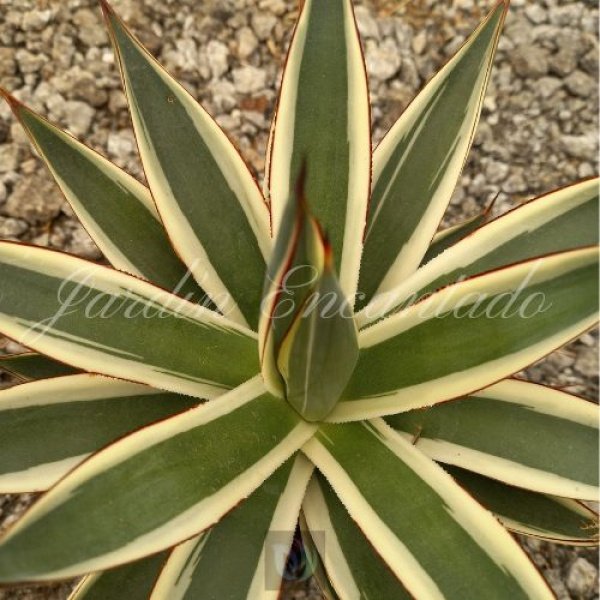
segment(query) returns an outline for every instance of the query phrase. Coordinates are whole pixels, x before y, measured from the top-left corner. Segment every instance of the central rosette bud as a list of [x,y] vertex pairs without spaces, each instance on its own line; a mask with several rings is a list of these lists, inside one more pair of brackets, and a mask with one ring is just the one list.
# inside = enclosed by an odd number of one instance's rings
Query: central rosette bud
[[304,192],[304,174],[301,174],[294,198],[290,199],[277,235],[274,251],[267,270],[259,328],[260,350],[263,377],[270,392],[283,397],[308,421],[322,421],[335,407],[354,369],[358,355],[357,333],[351,305],[341,289],[335,271],[331,247],[319,224],[309,211]]

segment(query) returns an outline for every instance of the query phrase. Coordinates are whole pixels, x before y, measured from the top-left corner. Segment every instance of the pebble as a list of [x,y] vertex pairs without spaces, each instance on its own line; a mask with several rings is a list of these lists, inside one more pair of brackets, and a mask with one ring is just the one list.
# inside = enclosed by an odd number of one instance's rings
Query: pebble
[[367,40],[365,58],[368,73],[373,78],[380,81],[384,81],[393,77],[398,71],[401,65],[401,58],[394,40],[390,38],[387,38],[378,44],[372,40]]
[[540,78],[537,82],[536,88],[542,98],[549,98],[555,95],[556,92],[563,87],[563,81],[555,77],[548,76]]
[[531,22],[535,24],[539,24],[543,23],[547,21],[547,13],[542,6],[536,3],[531,3],[524,8],[524,13]]
[[216,40],[211,40],[206,47],[205,53],[210,70],[213,78],[218,79],[222,77],[229,69],[229,48],[223,43]]
[[355,14],[358,28],[362,39],[373,39],[378,40],[380,37],[380,31],[379,26],[376,20],[373,16],[372,10],[365,6],[357,6],[355,9]]
[[563,135],[560,140],[563,150],[570,156],[574,158],[584,159],[588,158],[596,153],[598,148],[598,140],[596,135],[594,132],[590,132],[582,135]]
[[245,60],[253,54],[257,50],[259,42],[251,28],[247,27],[241,27],[236,34],[238,45],[238,55],[240,59]]
[[597,589],[598,581],[598,572],[595,566],[591,564],[584,558],[577,558],[572,565],[569,570],[566,581],[567,588],[578,598],[591,598],[594,593]]
[[264,70],[249,65],[232,70],[233,78],[236,91],[241,94],[249,94],[264,89],[266,82],[266,74]]
[[73,16],[73,22],[76,26],[77,37],[85,44],[90,47],[99,46],[105,44],[107,40],[107,35],[99,16],[98,10],[80,9]]
[[63,114],[66,126],[71,133],[77,137],[83,137],[89,130],[95,115],[94,109],[83,101],[72,101],[64,102]]
[[574,72],[565,79],[565,85],[569,91],[578,96],[585,98],[590,98],[597,90],[598,86],[597,81],[585,73],[579,70]]
[[38,172],[33,175],[19,180],[5,203],[0,208],[0,212],[4,215],[25,220],[30,223],[39,224],[48,222],[59,214],[63,201],[63,197],[53,181],[49,180],[43,172]]
[[510,61],[517,75],[524,77],[536,78],[545,75],[548,71],[549,66],[546,52],[540,48],[528,46],[520,46],[514,49],[510,55]]
[[268,40],[277,22],[277,18],[273,15],[267,13],[253,12],[251,20],[253,30],[259,40]]
[[29,227],[28,223],[24,220],[13,218],[0,217],[0,238],[16,238],[27,231]]

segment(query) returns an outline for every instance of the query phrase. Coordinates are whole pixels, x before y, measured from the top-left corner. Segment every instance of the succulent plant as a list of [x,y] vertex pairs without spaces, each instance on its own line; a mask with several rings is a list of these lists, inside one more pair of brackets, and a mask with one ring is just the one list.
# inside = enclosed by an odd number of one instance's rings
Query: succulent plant
[[512,376],[594,326],[598,305],[597,180],[585,181],[537,198],[490,222],[486,213],[436,234],[473,138],[508,2],[499,2],[465,44],[420,93],[372,153],[366,72],[350,0],[305,0],[291,44],[272,130],[264,194],[227,136],[185,90],[153,59],[105,2],[101,4],[121,68],[148,188],[5,92],[5,96],[80,219],[113,268],[22,243],[0,242],[0,331],[33,351],[4,359],[1,365],[26,381],[0,393],[0,492],[46,491],[0,541],[1,583],[42,581],[86,575],[73,598],[231,599],[279,597],[286,556],[300,517],[306,555],[327,596],[351,599],[507,599],[552,597],[548,586],[508,531],[564,543],[590,545],[597,543],[596,516],[582,501],[598,499],[598,425],[592,402]]

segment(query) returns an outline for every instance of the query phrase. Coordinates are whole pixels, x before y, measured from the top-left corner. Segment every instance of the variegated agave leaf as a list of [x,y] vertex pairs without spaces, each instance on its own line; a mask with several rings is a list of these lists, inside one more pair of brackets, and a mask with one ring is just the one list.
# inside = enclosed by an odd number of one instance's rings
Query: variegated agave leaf
[[154,60],[105,0],[100,0],[125,86],[148,188],[3,91],[10,105],[71,205],[113,268],[102,266],[51,250],[0,241],[0,331],[31,349],[25,355],[0,357],[0,366],[22,382],[0,392],[0,492],[47,492],[0,540],[0,584],[84,576],[70,600],[278,599],[287,555],[299,521],[310,566],[328,599],[551,599],[549,588],[508,531],[561,543],[589,546],[597,543],[597,515],[582,502],[598,499],[598,423],[595,405],[571,394],[513,378],[514,374],[591,328],[598,318],[598,180],[589,180],[549,193],[489,222],[487,212],[436,234],[473,137],[509,1],[499,2],[449,63],[431,80],[372,153],[365,65],[350,0],[305,0],[293,35],[271,132],[262,194],[235,147],[203,108]]

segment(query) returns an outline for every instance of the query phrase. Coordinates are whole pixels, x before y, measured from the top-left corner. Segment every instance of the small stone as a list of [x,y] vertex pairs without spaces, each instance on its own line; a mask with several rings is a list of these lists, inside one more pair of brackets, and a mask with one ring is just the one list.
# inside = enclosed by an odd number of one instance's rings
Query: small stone
[[111,113],[115,114],[122,110],[126,109],[128,105],[126,97],[122,90],[111,90],[109,97],[108,106]]
[[229,69],[229,48],[224,44],[216,40],[211,40],[207,45],[205,50],[208,63],[213,78],[217,79],[223,76]]
[[551,97],[563,86],[563,82],[559,79],[554,77],[547,76],[539,79],[536,83],[535,88],[539,94],[543,98],[547,98]]
[[545,75],[548,71],[548,60],[546,52],[540,48],[528,45],[526,46],[520,46],[514,49],[510,55],[510,61],[516,73],[523,77],[531,77],[536,78]]
[[2,204],[6,201],[7,195],[7,190],[5,185],[4,182],[0,181],[0,204]]
[[597,84],[595,80],[584,72],[578,70],[569,75],[565,80],[565,87],[575,95],[585,98],[590,98],[597,90]]
[[94,109],[84,102],[78,101],[68,101],[64,103],[64,108],[63,113],[66,124],[70,132],[77,137],[85,135],[89,130],[95,114]]
[[243,60],[245,60],[255,52],[258,46],[258,40],[250,27],[242,27],[236,34],[238,45],[238,57]]
[[412,48],[415,53],[420,55],[424,52],[427,45],[427,35],[425,30],[422,30],[413,37],[412,44]]
[[106,91],[99,86],[97,80],[91,73],[85,72],[80,72],[78,76],[72,81],[71,89],[72,97],[77,100],[81,100],[89,104],[94,107],[99,107],[105,105],[108,100],[108,95]]
[[550,71],[562,77],[565,77],[574,71],[577,65],[577,59],[575,54],[569,47],[562,49],[557,53],[549,58],[549,67]]
[[582,374],[587,377],[593,378],[598,376],[597,367],[598,369],[598,350],[596,346],[595,348],[585,348],[579,352],[576,360],[575,361],[575,369]]
[[261,10],[265,10],[277,16],[283,15],[288,9],[284,0],[261,0],[259,3],[259,7]]
[[0,145],[0,173],[5,173],[13,171],[17,169],[19,161],[19,156],[20,154],[18,146],[12,145]]
[[270,14],[255,12],[252,16],[251,22],[254,32],[259,40],[265,41],[269,39],[272,31],[277,23],[277,18]]
[[592,177],[597,173],[593,165],[589,163],[581,163],[578,168],[578,177],[581,179],[586,179]]
[[399,79],[411,89],[416,91],[420,87],[421,81],[416,64],[412,58],[408,57],[404,57],[402,60]]
[[502,187],[502,191],[509,193],[519,193],[527,191],[528,187],[523,175],[519,173],[512,173],[505,181]]
[[386,38],[379,46],[372,40],[367,40],[365,61],[366,61],[367,72],[374,78],[383,81],[390,79],[397,73],[401,65],[401,59],[396,45],[391,38]]
[[380,31],[377,22],[372,16],[372,12],[369,8],[362,6],[357,6],[355,9],[355,13],[357,24],[361,37],[364,39],[370,38],[378,40],[380,37]]
[[11,195],[0,210],[7,216],[22,219],[32,224],[41,224],[46,223],[59,214],[63,200],[63,196],[56,186],[43,171],[19,180],[16,184]]
[[25,74],[36,73],[40,71],[44,64],[48,61],[47,57],[41,54],[35,54],[24,49],[19,49],[15,54],[21,72]]
[[574,158],[584,159],[588,159],[588,160],[596,155],[598,148],[598,140],[595,132],[589,132],[588,134],[580,135],[565,135],[561,137],[560,141],[563,149],[566,153]]
[[593,565],[584,558],[578,557],[571,566],[567,575],[566,584],[570,592],[579,598],[590,598],[596,588],[598,581],[598,571]]
[[237,106],[237,100],[235,96],[236,91],[235,87],[231,82],[224,80],[220,80],[212,83],[211,87],[213,104],[215,107],[218,113],[227,113]]
[[547,20],[547,14],[543,7],[538,4],[532,3],[525,7],[524,12],[527,17],[532,23],[537,24],[545,23]]
[[489,183],[502,183],[508,176],[510,172],[510,167],[506,164],[496,161],[491,160],[486,166],[485,172],[487,179]]
[[109,155],[123,163],[136,153],[136,143],[134,135],[131,130],[122,130],[124,131],[110,132],[108,136],[107,148]]
[[[176,40],[176,49],[175,53],[177,57],[178,67],[183,71],[190,73],[196,72],[199,60],[199,55],[198,48],[195,41],[191,39]],[[213,43],[212,41],[207,45],[209,46]]]
[[104,28],[96,11],[84,8],[77,11],[73,17],[73,22],[76,26],[77,36],[83,43],[90,47],[100,46],[106,44],[107,40],[107,36]]
[[17,67],[14,50],[10,48],[0,47],[0,76],[5,77],[16,75]]
[[582,69],[589,74],[595,77],[598,73],[599,69],[599,57],[598,48],[595,48],[587,53],[580,59],[579,63]]
[[13,218],[0,217],[0,239],[15,238],[27,231],[28,227],[27,223],[24,221],[19,219]]
[[577,4],[573,3],[551,8],[549,12],[549,19],[552,24],[560,26],[565,26],[578,27],[585,9],[583,4]]
[[77,225],[71,233],[71,238],[67,244],[66,249],[68,252],[87,259],[96,260],[102,257],[102,254],[92,239],[82,226]]
[[25,31],[41,31],[50,21],[52,14],[51,10],[32,10],[24,13],[22,23],[22,29]]
[[395,37],[397,41],[399,50],[406,54],[410,54],[412,50],[412,45],[414,34],[412,27],[407,23],[401,20],[396,20],[395,25]]
[[266,72],[253,66],[244,66],[233,71],[233,78],[236,91],[242,94],[249,94],[264,89],[266,81]]

